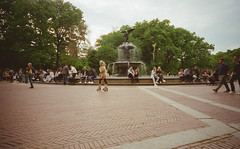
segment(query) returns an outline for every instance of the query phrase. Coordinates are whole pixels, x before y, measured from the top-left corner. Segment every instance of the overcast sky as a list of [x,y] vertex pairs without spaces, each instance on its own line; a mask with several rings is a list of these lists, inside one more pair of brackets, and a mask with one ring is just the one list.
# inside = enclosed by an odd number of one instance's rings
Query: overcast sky
[[149,21],[158,17],[160,21],[166,19],[170,20],[172,25],[176,27],[182,27],[192,32],[196,32],[197,36],[204,37],[207,42],[211,44],[215,44],[215,50],[213,53],[220,51],[225,51],[228,49],[240,48],[240,0],[64,0],[69,1],[78,8],[82,10],[84,14],[83,14],[90,31],[88,38],[93,46],[98,36],[111,32],[115,29],[119,29],[123,25],[128,25],[133,26],[137,22],[145,20]]

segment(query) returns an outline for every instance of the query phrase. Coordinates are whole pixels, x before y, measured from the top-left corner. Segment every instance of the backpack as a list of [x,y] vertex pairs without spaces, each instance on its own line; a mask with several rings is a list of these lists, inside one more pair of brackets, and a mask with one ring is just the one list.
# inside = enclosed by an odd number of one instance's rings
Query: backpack
[[28,73],[31,74],[32,74],[32,69],[30,69]]

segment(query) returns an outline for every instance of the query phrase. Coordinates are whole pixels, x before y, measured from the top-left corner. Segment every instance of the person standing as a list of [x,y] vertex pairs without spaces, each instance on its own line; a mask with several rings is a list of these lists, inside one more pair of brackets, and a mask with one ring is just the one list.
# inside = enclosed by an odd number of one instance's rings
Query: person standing
[[240,86],[240,61],[239,56],[235,55],[234,58],[235,62],[234,65],[234,69],[231,79],[230,78],[231,92],[229,93],[235,93],[235,88],[234,83],[235,79],[236,81],[237,79]]
[[75,67],[74,66],[70,66],[70,72],[72,76],[71,81],[72,82],[75,84],[76,81],[75,80],[76,74],[77,76],[77,71]]
[[33,66],[32,67],[32,63],[28,63],[27,72],[28,78],[31,86],[30,87],[30,88],[34,88],[33,84],[33,80],[32,79],[34,75],[35,70]]
[[63,77],[63,81],[64,85],[66,85],[69,73],[68,66],[69,65],[65,65],[63,68],[62,73]]
[[100,77],[99,82],[99,86],[97,90],[97,91],[101,91],[101,83],[103,79],[104,81],[104,86],[105,86],[103,90],[106,91],[108,91],[107,84],[106,75],[107,77],[106,73],[107,75],[107,71],[105,66],[105,62],[101,60],[99,63],[100,66],[99,67]]
[[22,82],[23,73],[22,68],[20,68],[18,74],[18,81],[21,82]]
[[4,73],[4,77],[7,82],[10,80],[9,69],[6,69]]
[[227,80],[227,75],[229,70],[230,70],[228,65],[225,63],[223,58],[220,58],[219,61],[220,65],[218,66],[217,70],[216,70],[212,73],[216,73],[218,72],[220,76],[220,81],[218,87],[215,89],[213,89],[214,92],[218,92],[218,91],[224,83],[224,86],[225,84],[226,90],[225,92],[228,92],[226,93],[230,92],[229,85],[228,87]]
[[11,69],[9,72],[10,78],[10,83],[14,82],[13,81],[14,74],[14,70]]

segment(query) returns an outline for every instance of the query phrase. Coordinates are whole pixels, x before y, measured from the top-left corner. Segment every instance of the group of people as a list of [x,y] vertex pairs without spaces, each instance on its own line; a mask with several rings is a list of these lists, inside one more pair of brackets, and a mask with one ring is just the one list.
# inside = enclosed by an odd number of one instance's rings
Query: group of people
[[[66,86],[67,82],[75,84],[76,82],[76,76],[79,76],[80,80],[79,84],[80,82],[81,84],[83,79],[84,81],[84,83],[93,83],[94,79],[97,77],[97,73],[95,69],[93,68],[92,67],[90,73],[86,66],[84,66],[83,70],[78,72],[74,66],[70,66],[70,67],[67,65],[63,66],[65,67],[59,69],[58,73],[55,77],[57,78],[56,81],[60,81],[58,80],[63,79],[64,86],[65,84]],[[86,81],[89,80],[89,82]]]
[[[93,68],[91,68],[91,71],[88,71],[88,70],[85,66],[82,72],[80,71],[78,72],[75,67],[71,66],[63,67],[61,67],[54,71],[51,69],[45,69],[47,70],[42,69],[38,70],[34,70],[32,81],[47,82],[59,82],[63,79],[63,75],[66,74],[66,81],[67,79],[69,83],[76,83],[75,81],[75,77],[79,75],[80,81],[79,83],[82,83],[83,78],[85,81],[85,83],[93,83],[94,80],[97,76],[96,70]],[[15,71],[6,69],[6,70],[4,73],[4,80],[12,82],[15,80],[21,82],[25,82],[27,83],[29,79],[28,80],[27,71],[28,67],[25,69],[20,68],[18,72],[13,72]],[[89,82],[86,81],[89,80]]]
[[211,72],[206,68],[203,69],[201,73],[200,70],[196,65],[194,68],[186,68],[185,70],[181,69],[180,70],[178,74],[178,75],[180,78],[182,82],[198,82],[203,81],[210,82],[214,85],[216,80],[213,79],[213,77],[215,78],[219,78],[216,75],[218,74],[213,75],[213,72],[211,75]]
[[[239,56],[235,55],[234,58],[235,63],[234,64],[234,69],[231,75],[229,65],[225,63],[223,58],[221,58],[219,59],[219,63],[220,63],[216,70],[212,73],[207,69],[205,68],[201,73],[197,66],[193,67],[195,68],[193,69],[188,68],[184,70],[181,68],[178,74],[182,81],[190,82],[197,81],[205,81],[209,83],[214,85],[215,83],[215,81],[220,81],[218,87],[215,89],[213,89],[214,92],[218,92],[222,85],[225,85],[226,89],[225,93],[226,92],[234,93],[235,91],[234,81],[237,79],[240,86],[240,61]],[[231,90],[229,87],[227,83],[227,81],[228,79],[231,87]]]
[[128,70],[128,76],[132,81],[133,84],[134,80],[135,79],[138,84],[139,82],[139,78],[138,80],[139,76],[139,70],[137,69],[134,70],[132,66],[130,66],[130,68]]
[[[76,68],[72,66],[68,67],[68,65],[66,65],[62,68],[62,72],[59,74],[61,74],[63,78],[63,82],[65,86],[67,83],[68,78],[70,80],[68,81],[75,83],[75,78],[77,74],[77,72]],[[99,75],[100,77],[99,82],[99,86],[97,90],[97,91],[101,91],[101,86],[103,80],[104,82],[104,86],[103,90],[106,91],[108,91],[107,84],[106,75],[107,77],[107,71],[105,62],[101,60],[99,63],[99,70],[100,74]],[[97,77],[97,73],[95,69],[93,68],[91,68],[91,70],[90,74],[86,66],[84,66],[84,68],[82,72],[79,72],[80,82],[78,83],[82,83],[83,78],[84,80],[84,82],[87,83],[87,78],[89,81],[89,83],[93,83],[94,79]]]
[[[55,72],[50,69],[44,70],[45,69],[35,70],[31,63],[28,63],[28,67],[27,67],[23,70],[21,67],[18,73],[16,73],[12,70],[6,69],[7,70],[3,73],[4,77],[7,81],[13,82],[14,79],[20,82],[24,82],[26,83],[30,82],[30,88],[34,88],[33,83],[33,81],[49,82],[52,81],[58,82],[63,79],[63,84],[66,86],[67,82],[72,83],[76,83],[76,81],[75,77],[79,75],[80,80],[79,84],[80,82],[81,84],[83,79],[86,84],[88,79],[90,81],[87,83],[93,83],[94,79],[97,77],[97,73],[95,69],[93,68],[92,67],[90,73],[86,66],[84,66],[83,72],[79,71],[79,73],[74,66],[70,66],[66,65],[62,68],[57,69]],[[106,65],[104,61],[100,61],[99,64],[99,70],[100,74],[99,75],[100,77],[99,82],[99,86],[97,90],[100,91],[101,89],[101,84],[103,80],[104,82],[104,86],[103,91],[108,91],[106,78],[107,74]]]
[[[10,81],[8,82],[13,82],[15,79],[16,81],[28,83],[29,80],[30,82],[29,77],[29,68],[33,67],[31,65],[33,64],[29,63],[28,65],[29,66],[24,69],[20,68],[18,72],[13,71],[15,70],[9,69],[7,67],[3,73],[3,80]],[[37,70],[31,70],[31,73],[34,74],[35,74],[35,71]]]
[[[167,82],[164,79],[163,74],[161,73],[163,73],[161,68],[159,65],[158,70],[155,66],[151,72],[151,78],[153,81],[154,86],[158,86],[156,85],[159,84],[163,82]],[[133,83],[135,79],[138,84],[139,82],[139,72],[138,68],[134,70],[132,66],[130,66],[128,70],[128,79],[129,77],[132,81],[132,83]]]
[[158,68],[154,67],[153,66],[153,70],[151,72],[151,78],[153,81],[154,86],[158,86],[156,85],[159,84],[163,82],[166,82],[164,79],[162,72],[162,70],[160,66]]
[[[58,82],[62,79],[65,86],[67,82],[72,83],[76,83],[76,76],[79,76],[81,84],[84,81],[86,84],[88,79],[90,81],[87,83],[93,83],[94,79],[98,76],[96,70],[93,68],[89,71],[85,65],[83,70],[78,72],[74,66],[70,66],[66,65],[62,68],[60,68],[55,71],[48,69],[46,71],[42,69],[36,71],[30,62],[27,68],[23,69],[21,68],[17,73],[12,70],[8,69],[4,72],[4,78],[8,81],[13,82],[14,79],[20,82],[30,82],[30,88],[33,88],[33,81],[37,81],[48,82],[53,81]],[[235,92],[234,80],[238,80],[240,86],[240,61],[239,56],[234,56],[234,60],[235,60],[233,73],[229,75],[229,69],[230,71],[229,65],[225,63],[223,58],[219,58],[219,65],[217,69],[212,73],[207,69],[203,69],[201,73],[199,69],[196,65],[193,69],[189,68],[185,69],[186,70],[181,69],[178,74],[181,80],[189,82],[198,81],[205,81],[215,85],[215,81],[220,80],[218,87],[212,91],[217,92],[224,84],[226,88],[226,92]],[[99,64],[100,79],[99,80],[99,86],[97,90],[100,91],[101,89],[101,84],[103,80],[105,86],[103,90],[106,91],[108,90],[107,85],[107,79],[106,81],[107,74],[106,65],[104,61],[100,61]],[[151,78],[153,81],[154,86],[165,81],[163,76],[161,67],[154,67],[151,72]],[[128,70],[128,77],[132,80],[132,84],[136,80],[139,84],[139,70],[137,69],[134,70],[132,66]],[[227,79],[229,79],[231,90],[227,83]]]
[[225,63],[223,58],[221,58],[219,59],[219,63],[220,63],[217,69],[213,72],[214,74],[217,73],[219,74],[220,81],[217,87],[218,88],[213,89],[214,92],[218,92],[218,91],[221,87],[223,85],[225,86],[226,90],[225,92],[230,93],[235,93],[235,88],[234,81],[237,80],[238,80],[239,86],[240,88],[240,60],[239,56],[235,55],[234,58],[235,61],[234,66],[233,72],[230,77],[230,79],[229,83],[230,81],[231,91],[227,83],[228,75],[229,77],[228,73],[230,69],[228,64]]

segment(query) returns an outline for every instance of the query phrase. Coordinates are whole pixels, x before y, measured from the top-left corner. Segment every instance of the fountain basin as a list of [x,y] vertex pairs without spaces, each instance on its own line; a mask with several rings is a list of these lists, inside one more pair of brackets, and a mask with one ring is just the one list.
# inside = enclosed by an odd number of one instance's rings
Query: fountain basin
[[139,62],[123,61],[119,61],[117,62],[112,63],[108,66],[111,68],[112,68],[112,75],[114,75],[120,77],[126,77],[128,74],[128,70],[130,66],[132,66],[134,70],[138,68],[138,69],[143,70],[141,69],[145,69],[145,64],[143,62]]

